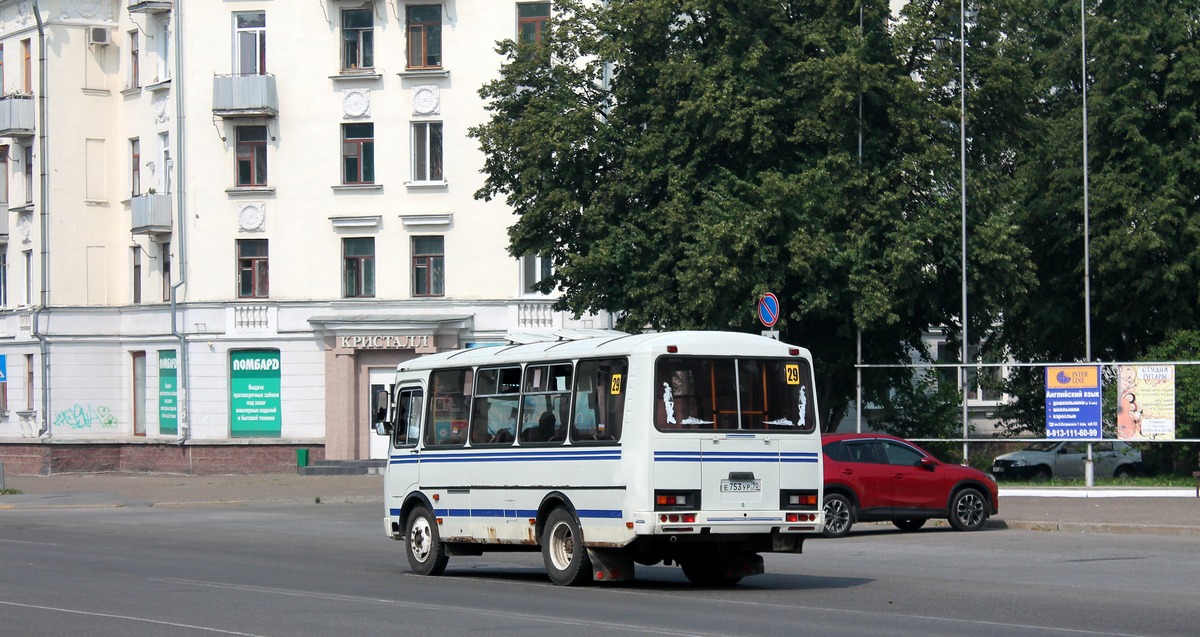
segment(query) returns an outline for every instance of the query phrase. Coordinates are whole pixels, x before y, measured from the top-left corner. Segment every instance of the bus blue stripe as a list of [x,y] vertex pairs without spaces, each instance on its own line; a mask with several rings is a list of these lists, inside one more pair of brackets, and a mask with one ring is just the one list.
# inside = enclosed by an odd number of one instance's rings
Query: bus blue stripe
[[[434,515],[440,517],[494,518],[509,519],[525,519],[536,518],[537,511],[533,510],[481,508],[483,509],[434,509]],[[620,519],[624,516],[622,510],[592,509],[580,509],[575,511],[580,519]],[[401,512],[397,507],[389,510],[391,516],[398,516]]]
[[716,451],[656,451],[655,460],[659,462],[776,462],[799,463],[818,463],[818,454],[814,452],[738,452]]
[[621,450],[572,451],[530,452],[493,451],[470,453],[447,453],[427,452],[423,455],[408,454],[402,455],[398,454],[390,456],[388,464],[399,465],[420,463],[502,462],[511,461],[525,462],[530,461],[580,461],[621,460]]

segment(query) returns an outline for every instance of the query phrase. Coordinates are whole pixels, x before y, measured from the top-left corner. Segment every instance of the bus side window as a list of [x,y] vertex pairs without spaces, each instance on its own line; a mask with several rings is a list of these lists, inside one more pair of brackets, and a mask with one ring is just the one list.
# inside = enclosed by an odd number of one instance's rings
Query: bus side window
[[408,447],[415,446],[420,438],[422,409],[422,391],[418,388],[413,389],[403,389],[398,392],[395,424],[393,435],[393,446],[398,447]]
[[424,432],[424,446],[460,446],[465,443],[472,388],[472,370],[468,369],[438,370],[430,376],[430,396],[427,421]]
[[576,377],[575,414],[570,433],[571,440],[580,442],[597,441],[615,442],[620,440],[624,411],[625,385],[628,365],[625,359],[585,360],[579,363]]

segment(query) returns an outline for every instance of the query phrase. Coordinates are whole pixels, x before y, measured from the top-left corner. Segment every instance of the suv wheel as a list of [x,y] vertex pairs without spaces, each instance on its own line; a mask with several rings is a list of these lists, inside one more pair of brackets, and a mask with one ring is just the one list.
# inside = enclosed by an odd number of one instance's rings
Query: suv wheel
[[949,520],[952,527],[960,531],[974,531],[982,527],[988,516],[987,502],[979,491],[973,488],[964,488],[955,494],[951,502]]
[[854,522],[854,513],[852,505],[846,496],[838,493],[832,493],[825,496],[823,509],[824,515],[824,525],[822,533],[823,537],[835,538],[846,536]]

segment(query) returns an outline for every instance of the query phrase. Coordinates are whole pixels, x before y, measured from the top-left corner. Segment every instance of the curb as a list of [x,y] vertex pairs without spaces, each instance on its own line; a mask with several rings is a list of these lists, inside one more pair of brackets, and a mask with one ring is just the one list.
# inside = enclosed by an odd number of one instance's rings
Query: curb
[[1068,522],[1038,521],[1007,521],[1004,528],[1014,528],[1023,530],[1078,533],[1100,533],[1134,535],[1147,535],[1173,537],[1200,537],[1200,527],[1161,525],[1141,525],[1098,523]]
[[1077,487],[1038,487],[1022,488],[999,488],[999,497],[1045,497],[1068,498],[1114,498],[1137,497],[1170,498],[1196,498],[1196,490],[1190,487],[1175,488],[1133,487],[1115,487],[1099,488]]

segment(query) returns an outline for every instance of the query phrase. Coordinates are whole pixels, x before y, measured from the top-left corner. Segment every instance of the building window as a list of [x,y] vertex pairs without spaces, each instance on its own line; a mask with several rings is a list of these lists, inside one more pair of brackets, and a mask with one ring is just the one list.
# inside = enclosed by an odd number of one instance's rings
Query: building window
[[373,68],[373,8],[342,10],[343,70],[350,71]]
[[165,302],[170,300],[171,296],[171,287],[172,283],[171,276],[171,265],[170,242],[164,242],[161,244],[162,282],[162,300]]
[[157,171],[157,186],[160,192],[165,193],[171,192],[171,176],[173,165],[173,161],[171,157],[169,132],[162,132],[158,134],[158,158],[161,169]]
[[9,307],[8,288],[8,275],[7,250],[0,250],[0,308]]
[[375,289],[374,238],[351,238],[343,239],[343,294],[345,298],[362,298],[375,296]]
[[4,51],[3,44],[0,44],[0,88],[4,87],[4,78],[3,53]]
[[33,163],[33,147],[32,144],[23,146],[22,150],[23,158],[23,168],[25,192],[25,204],[32,204],[33,200],[34,192]]
[[440,236],[413,237],[412,243],[413,283],[413,296],[444,296],[444,238]]
[[141,250],[140,246],[132,246],[132,300],[133,304],[140,304],[142,301],[142,271]]
[[238,126],[236,132],[237,186],[265,186],[267,182],[267,131],[265,126]]
[[135,138],[130,140],[130,175],[131,197],[135,197],[141,194],[140,179],[140,144],[139,139]]
[[521,258],[522,286],[522,290],[524,294],[541,294],[535,290],[535,285],[552,274],[552,269],[550,257],[539,255],[527,255]]
[[373,123],[368,123],[342,124],[342,134],[343,184],[370,184],[374,182]]
[[32,94],[32,77],[31,54],[31,39],[21,39],[22,57],[22,86],[24,94]]
[[518,22],[518,44],[536,44],[541,42],[543,32],[549,21],[551,6],[549,2],[538,2],[517,4]]
[[432,68],[440,68],[442,64],[441,37],[441,5],[419,5],[407,7],[408,69]]
[[238,262],[238,298],[267,298],[269,294],[268,259],[268,241],[264,239],[244,239],[237,240]]
[[[10,168],[9,157],[10,147],[7,145],[0,145],[0,208],[7,208],[9,199],[9,172]],[[0,55],[2,55],[2,49],[0,49]]]
[[33,254],[32,250],[27,250],[22,252],[24,268],[25,284],[25,305],[33,305]]
[[156,73],[156,81],[165,81],[171,78],[170,55],[170,25],[169,16],[164,14],[155,21],[154,29],[155,49],[157,58]]
[[443,181],[443,124],[439,122],[415,122],[412,126],[412,164],[413,170],[412,181],[419,182]]
[[255,12],[235,13],[236,42],[235,49],[235,66],[237,74],[248,75],[261,75],[266,74],[266,45],[265,12]]
[[25,411],[32,411],[34,407],[34,367],[32,354],[25,354]]
[[135,88],[140,87],[140,58],[139,35],[138,30],[133,30],[128,33],[129,43],[129,65],[128,88]]

